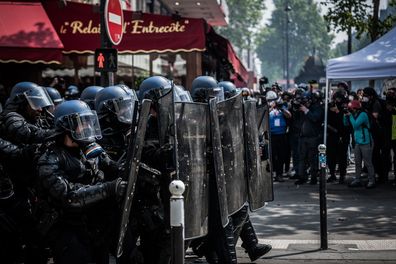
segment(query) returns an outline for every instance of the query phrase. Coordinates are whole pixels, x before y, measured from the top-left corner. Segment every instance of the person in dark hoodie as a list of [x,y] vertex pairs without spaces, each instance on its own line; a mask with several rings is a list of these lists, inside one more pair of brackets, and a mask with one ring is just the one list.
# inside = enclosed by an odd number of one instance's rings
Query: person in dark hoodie
[[322,134],[323,130],[322,125],[324,118],[324,111],[323,106],[318,96],[311,92],[304,92],[302,103],[299,110],[304,113],[300,134],[298,176],[300,178],[294,183],[297,185],[303,184],[307,182],[308,178],[305,172],[305,165],[307,160],[310,167],[310,184],[317,184],[318,164],[318,152],[317,148],[323,138]]
[[327,128],[328,134],[327,138],[328,146],[332,146],[327,149],[328,164],[330,172],[330,176],[327,180],[327,182],[333,182],[337,180],[335,173],[336,164],[340,165],[339,166],[339,174],[340,172],[339,183],[341,184],[344,182],[346,173],[347,163],[347,154],[348,148],[350,141],[350,127],[344,126],[343,121],[343,116],[347,109],[348,100],[343,91],[337,91],[332,97],[332,101],[329,105],[328,120]]

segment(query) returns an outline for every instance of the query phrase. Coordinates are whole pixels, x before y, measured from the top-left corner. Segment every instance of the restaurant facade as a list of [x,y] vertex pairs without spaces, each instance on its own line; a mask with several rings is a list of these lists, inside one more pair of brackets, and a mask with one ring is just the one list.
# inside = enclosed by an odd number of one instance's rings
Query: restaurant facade
[[[6,74],[0,75],[0,84],[9,87],[18,81],[27,80],[35,81],[43,85],[49,85],[55,77],[63,78],[67,83],[76,84],[81,88],[91,85],[100,85],[100,74],[94,71],[94,55],[95,49],[100,48],[100,17],[99,6],[95,5],[72,2],[62,5],[57,0],[39,2],[0,2],[0,20],[15,26],[12,30],[4,30],[4,22],[0,30],[0,69],[4,69]],[[213,28],[204,19],[183,17],[179,15],[162,15],[124,10],[123,38],[120,44],[113,47],[118,50],[118,70],[115,76],[115,83],[124,83],[135,89],[144,78],[154,75],[161,75],[171,79],[188,89],[193,79],[200,75],[210,75],[220,80],[232,80],[240,87],[245,87],[249,80],[249,74],[237,56],[230,42],[225,38],[217,34]],[[12,19],[6,15],[12,12]],[[15,23],[15,19],[19,19],[20,23]]]

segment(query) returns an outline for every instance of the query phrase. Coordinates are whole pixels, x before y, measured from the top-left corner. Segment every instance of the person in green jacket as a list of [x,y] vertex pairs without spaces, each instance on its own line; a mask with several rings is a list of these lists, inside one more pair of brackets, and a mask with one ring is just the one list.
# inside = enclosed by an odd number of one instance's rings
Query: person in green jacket
[[375,188],[375,178],[374,169],[372,161],[373,141],[371,135],[370,128],[370,124],[369,117],[367,113],[361,110],[361,103],[357,100],[352,100],[348,105],[349,112],[344,115],[344,125],[353,127],[354,135],[355,146],[354,150],[355,160],[355,179],[348,185],[351,187],[357,187],[362,186],[361,180],[362,162],[363,161],[368,170],[368,177],[369,181],[365,188]]

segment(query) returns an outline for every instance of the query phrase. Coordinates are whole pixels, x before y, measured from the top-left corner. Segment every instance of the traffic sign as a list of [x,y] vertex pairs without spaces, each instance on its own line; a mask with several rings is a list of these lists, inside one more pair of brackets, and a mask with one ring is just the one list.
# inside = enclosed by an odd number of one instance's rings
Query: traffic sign
[[123,34],[123,23],[124,25],[123,13],[120,0],[106,0],[105,7],[104,18],[105,16],[105,25],[107,34],[110,40],[114,45],[118,45],[121,41]]
[[116,72],[117,70],[117,64],[118,60],[117,59],[117,50],[108,48],[106,49],[102,48],[100,49],[96,49],[95,52],[95,71],[100,72]]

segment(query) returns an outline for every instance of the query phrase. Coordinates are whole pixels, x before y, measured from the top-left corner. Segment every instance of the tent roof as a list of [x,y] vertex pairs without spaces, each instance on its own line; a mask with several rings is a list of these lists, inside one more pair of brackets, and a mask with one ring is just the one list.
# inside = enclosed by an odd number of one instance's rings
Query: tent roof
[[383,78],[396,77],[396,27],[390,31],[379,39],[360,50],[346,56],[330,59],[327,64],[326,74],[328,79],[342,79],[346,80],[363,79],[379,79]]

